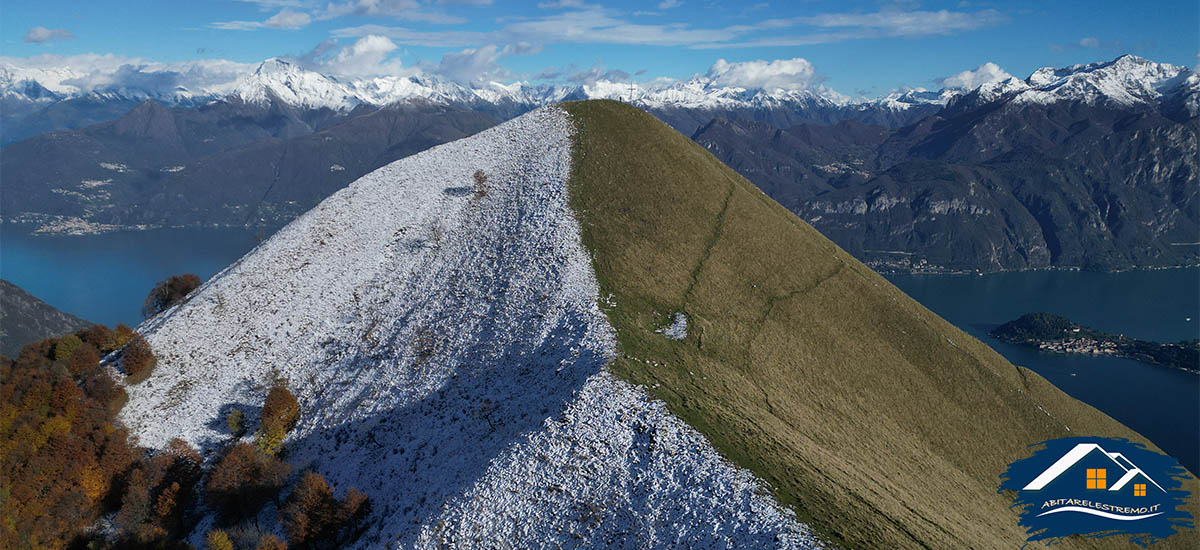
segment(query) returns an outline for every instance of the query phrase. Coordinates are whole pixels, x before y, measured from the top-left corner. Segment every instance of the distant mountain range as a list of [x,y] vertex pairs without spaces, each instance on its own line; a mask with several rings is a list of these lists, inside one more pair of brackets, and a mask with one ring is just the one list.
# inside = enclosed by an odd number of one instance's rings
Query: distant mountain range
[[86,232],[122,227],[192,225],[279,226],[361,175],[406,155],[470,134],[548,103],[595,98],[630,100],[693,139],[877,270],[1001,270],[1059,266],[1107,269],[1200,263],[1200,203],[1197,199],[1197,112],[1200,107],[1200,78],[1190,69],[1125,55],[1110,62],[1036,71],[1025,80],[1010,78],[967,89],[912,90],[869,101],[852,100],[828,90],[757,90],[722,86],[711,77],[654,85],[602,81],[570,86],[511,84],[461,85],[426,75],[345,80],[317,73],[278,58],[264,62],[254,71],[215,88],[78,88],[69,70],[0,68],[4,131],[0,162],[9,192],[0,197],[2,219],[43,231]]

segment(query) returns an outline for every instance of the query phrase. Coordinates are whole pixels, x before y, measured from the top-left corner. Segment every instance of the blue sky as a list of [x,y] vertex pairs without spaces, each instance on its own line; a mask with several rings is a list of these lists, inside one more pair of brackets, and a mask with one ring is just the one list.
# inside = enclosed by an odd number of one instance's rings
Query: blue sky
[[326,72],[351,76],[423,70],[463,81],[481,79],[511,80],[620,71],[639,81],[659,77],[682,78],[708,71],[715,61],[808,60],[807,72],[797,85],[819,83],[847,95],[880,95],[902,86],[936,88],[940,79],[991,61],[1022,79],[1036,68],[1106,60],[1128,52],[1162,62],[1193,66],[1200,62],[1200,3],[1190,0],[1153,4],[1123,1],[1039,2],[723,2],[698,0],[639,2],[578,1],[508,2],[501,0],[222,0],[173,3],[138,0],[5,2],[0,9],[0,32],[4,58],[113,54],[116,58],[173,63],[202,59],[222,59],[251,64],[273,56],[291,56]]

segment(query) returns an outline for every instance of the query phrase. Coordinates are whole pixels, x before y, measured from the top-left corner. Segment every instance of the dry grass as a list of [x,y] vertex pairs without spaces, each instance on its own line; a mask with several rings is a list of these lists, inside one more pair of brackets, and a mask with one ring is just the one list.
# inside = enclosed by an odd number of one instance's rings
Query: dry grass
[[[613,294],[616,306],[602,305],[617,330],[623,356],[654,361],[619,359],[611,366],[618,375],[643,386],[708,437],[727,458],[757,473],[772,486],[775,494],[828,539],[843,547],[1018,548],[1025,538],[1009,499],[997,493],[998,478],[1009,462],[1029,455],[1027,445],[1052,438],[1083,434],[1145,439],[1094,409],[1062,393],[1033,372],[1013,366],[995,352],[919,305],[683,136],[639,110],[609,100],[566,104],[578,127],[571,203],[581,218],[584,243],[593,253],[602,295]],[[679,310],[689,317],[688,338],[676,342],[654,332]],[[1128,543],[1114,539],[1071,539],[1063,547],[1125,547]],[[1170,538],[1165,546],[1192,546],[1195,532]],[[1194,478],[1185,487],[1196,493]],[[1190,512],[1200,515],[1193,499]]]

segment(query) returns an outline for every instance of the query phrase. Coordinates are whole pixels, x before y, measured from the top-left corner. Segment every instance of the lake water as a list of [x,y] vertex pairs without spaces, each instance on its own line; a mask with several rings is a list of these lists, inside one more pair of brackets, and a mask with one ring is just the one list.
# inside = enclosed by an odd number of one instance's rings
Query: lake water
[[889,281],[936,313],[997,350],[1012,363],[1030,368],[1070,395],[1093,406],[1149,438],[1192,472],[1200,472],[1200,376],[1183,371],[1121,358],[1046,353],[998,341],[987,334],[993,328],[1026,313],[1043,311],[1063,315],[1092,328],[1149,340],[1171,342],[1200,337],[1200,268],[1100,273],[1065,271],[1045,271],[976,275],[888,275]]
[[148,293],[157,282],[173,274],[193,273],[205,280],[231,264],[255,246],[258,241],[255,231],[240,229],[169,229],[121,232],[83,236],[30,236],[5,225],[0,227],[0,276],[55,307],[93,322],[114,326],[119,322],[134,326],[142,320],[141,306]]
[[[1032,369],[1071,395],[1094,406],[1149,438],[1195,473],[1200,471],[1200,376],[1119,358],[1048,354],[993,340],[986,332],[1027,312],[1044,311],[1065,315],[1092,328],[1156,341],[1176,341],[1198,337],[1200,327],[1200,268],[1106,274],[1063,271],[1024,272],[987,275],[918,275],[888,276],[894,284],[938,314],[993,347],[1012,362]],[[0,226],[0,275],[61,310],[112,326],[121,321],[134,327],[141,319],[141,303],[156,282],[172,274],[195,273],[206,280],[252,249],[258,242],[254,231],[235,229],[172,229],[73,237],[28,236]]]

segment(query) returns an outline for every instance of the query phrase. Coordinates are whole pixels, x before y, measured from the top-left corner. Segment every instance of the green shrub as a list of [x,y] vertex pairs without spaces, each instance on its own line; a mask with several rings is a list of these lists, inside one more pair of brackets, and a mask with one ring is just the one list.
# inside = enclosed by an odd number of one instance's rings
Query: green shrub
[[238,409],[234,409],[229,411],[226,417],[226,424],[234,438],[239,438],[245,434],[246,429],[244,423],[244,412]]
[[211,530],[207,536],[207,544],[209,550],[233,550],[233,545],[228,534],[220,530]]
[[73,334],[70,334],[58,340],[54,347],[54,356],[55,360],[69,360],[74,353],[83,343],[79,337]]

